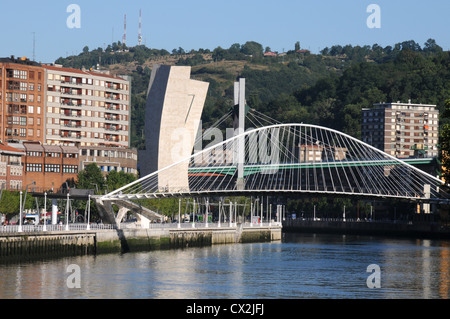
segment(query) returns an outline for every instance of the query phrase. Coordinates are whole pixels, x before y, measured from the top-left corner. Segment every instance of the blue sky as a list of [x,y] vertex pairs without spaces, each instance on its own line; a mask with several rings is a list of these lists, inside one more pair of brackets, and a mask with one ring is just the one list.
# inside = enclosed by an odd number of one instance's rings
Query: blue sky
[[[147,47],[170,50],[181,47],[186,50],[203,48],[212,50],[217,47],[229,48],[234,42],[242,44],[248,41],[256,41],[276,51],[281,52],[293,49],[296,41],[300,41],[302,48],[317,52],[325,47],[337,44],[366,45],[378,44],[384,46],[413,39],[421,45],[431,37],[445,50],[450,50],[450,23],[447,16],[450,11],[450,0],[419,0],[321,0],[317,1],[293,0],[233,0],[221,1],[213,0],[127,1],[73,0],[11,1],[1,0],[0,34],[3,41],[0,47],[0,58],[12,55],[33,57],[33,31],[36,39],[35,57],[38,62],[52,62],[61,56],[79,54],[86,44],[90,49],[106,46],[122,39],[124,14],[127,14],[127,45],[132,46],[137,45],[138,35],[139,9],[142,9],[143,25],[143,39]],[[370,14],[366,10],[370,4],[377,4],[381,10],[381,28],[368,28],[366,21]],[[67,28],[67,19],[71,14],[66,11],[69,4],[77,4],[80,8],[81,28]]]

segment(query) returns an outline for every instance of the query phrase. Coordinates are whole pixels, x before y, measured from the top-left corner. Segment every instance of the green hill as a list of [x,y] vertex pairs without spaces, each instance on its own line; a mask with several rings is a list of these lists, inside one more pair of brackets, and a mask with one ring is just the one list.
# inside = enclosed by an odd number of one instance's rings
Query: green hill
[[360,112],[362,107],[371,107],[373,103],[410,100],[420,103],[437,104],[442,110],[445,101],[450,95],[449,52],[444,52],[431,38],[422,47],[414,41],[407,41],[383,48],[376,44],[369,46],[343,46],[337,45],[323,50],[318,54],[312,54],[306,50],[300,50],[300,44],[296,42],[294,50],[272,56],[263,55],[271,49],[263,49],[262,45],[256,42],[250,41],[242,45],[234,43],[228,50],[218,47],[212,51],[203,49],[186,52],[181,48],[175,49],[170,53],[165,50],[150,49],[144,46],[129,48],[124,47],[119,43],[114,43],[104,50],[100,48],[91,51],[86,46],[80,55],[57,59],[56,63],[72,68],[93,67],[99,64],[101,68],[109,69],[113,74],[133,75],[132,92],[132,146],[139,148],[143,145],[144,111],[147,88],[153,64],[186,65],[192,66],[192,78],[209,82],[210,86],[202,118],[204,127],[211,125],[232,107],[233,83],[239,77],[245,77],[247,85],[247,101],[250,106],[282,122],[302,122],[322,125],[337,129],[356,136],[360,135]]

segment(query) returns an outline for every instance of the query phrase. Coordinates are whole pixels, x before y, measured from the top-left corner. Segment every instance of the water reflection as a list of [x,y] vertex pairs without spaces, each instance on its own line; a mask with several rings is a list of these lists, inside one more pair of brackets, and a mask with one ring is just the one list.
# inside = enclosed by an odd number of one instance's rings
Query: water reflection
[[[440,241],[396,239],[382,239],[373,237],[324,235],[285,235],[283,242],[220,246],[116,255],[106,255],[70,258],[21,264],[0,265],[0,298],[49,298],[53,299],[96,298],[162,298],[185,299],[226,298],[448,298],[450,286],[450,241]],[[381,289],[368,289],[366,282],[369,275],[366,270],[369,264],[378,264],[381,269]],[[67,281],[70,275],[66,268],[73,263],[80,267],[81,289],[68,288]]]

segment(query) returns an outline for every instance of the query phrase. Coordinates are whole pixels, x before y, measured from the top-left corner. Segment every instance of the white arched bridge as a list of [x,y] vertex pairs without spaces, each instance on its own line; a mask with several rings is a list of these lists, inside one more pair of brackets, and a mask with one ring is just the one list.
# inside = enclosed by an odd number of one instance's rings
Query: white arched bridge
[[351,136],[335,130],[314,125],[302,124],[276,124],[250,130],[209,147],[186,158],[177,160],[174,153],[174,163],[100,198],[102,202],[176,197],[217,196],[291,195],[324,196],[355,196],[363,198],[388,198],[420,202],[435,202],[447,203],[450,198],[443,181],[421,170],[407,162],[385,153]]

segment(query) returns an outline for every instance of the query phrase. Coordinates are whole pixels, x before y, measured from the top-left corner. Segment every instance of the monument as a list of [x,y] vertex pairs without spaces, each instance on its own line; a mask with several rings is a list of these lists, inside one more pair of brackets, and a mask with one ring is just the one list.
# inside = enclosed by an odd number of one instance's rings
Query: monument
[[[151,76],[148,90],[145,114],[145,142],[146,150],[139,152],[140,177],[143,177],[183,160],[191,156],[209,86],[209,83],[191,79],[191,67],[183,66],[154,65]],[[161,190],[170,190],[175,191],[189,188],[188,179],[188,171],[189,161],[178,166],[176,175],[171,169],[170,174],[164,174],[164,171],[158,174],[158,185]]]

